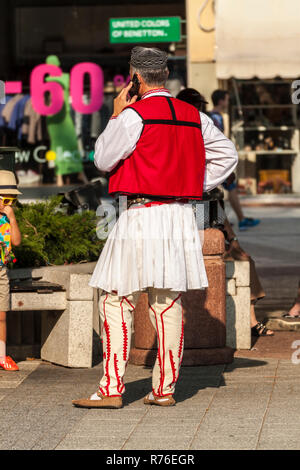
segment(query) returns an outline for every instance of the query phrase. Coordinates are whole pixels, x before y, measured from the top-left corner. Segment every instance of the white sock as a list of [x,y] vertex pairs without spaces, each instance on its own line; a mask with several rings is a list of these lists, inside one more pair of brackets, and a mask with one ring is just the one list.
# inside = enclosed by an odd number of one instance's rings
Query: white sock
[[97,395],[97,392],[95,392],[95,393],[91,395],[90,400],[101,400],[102,398]]
[[[170,400],[168,398],[160,397],[156,397],[156,400],[161,402],[166,401]],[[150,392],[148,396],[150,400],[154,400],[155,396],[154,398],[153,392]]]

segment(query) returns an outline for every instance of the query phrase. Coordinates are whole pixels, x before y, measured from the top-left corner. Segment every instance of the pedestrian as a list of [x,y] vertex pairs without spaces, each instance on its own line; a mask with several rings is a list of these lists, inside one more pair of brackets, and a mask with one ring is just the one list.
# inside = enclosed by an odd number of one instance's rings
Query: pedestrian
[[14,173],[6,170],[0,170],[0,250],[1,254],[0,261],[0,368],[9,371],[16,371],[20,369],[11,357],[6,355],[6,313],[10,307],[10,300],[9,281],[7,271],[7,266],[13,258],[11,250],[12,245],[18,246],[21,242],[21,236],[12,205],[17,199],[17,195],[22,194],[17,188],[16,179]]
[[298,323],[300,320],[300,280],[298,284],[298,289],[297,296],[290,310],[282,315],[284,319],[286,319],[287,322],[291,323],[291,320],[296,319]]
[[[230,204],[236,215],[238,219],[239,230],[244,231],[259,224],[261,220],[247,217],[244,214],[240,202],[238,194],[237,185],[234,173],[229,176],[229,177],[223,184],[224,189],[228,190],[228,197]],[[217,89],[212,93],[211,97],[213,104],[213,109],[209,112],[209,116],[210,116],[216,126],[224,133],[224,124],[223,113],[228,112],[229,100],[229,93],[225,90]]]
[[[170,406],[176,404],[173,397],[182,359],[184,339],[181,292],[191,289],[202,289],[208,286],[198,229],[192,205],[187,200],[201,200],[203,191],[211,190],[226,179],[233,171],[237,163],[237,153],[233,144],[215,127],[210,119],[190,105],[174,98],[164,86],[168,76],[167,53],[155,48],[134,47],[131,54],[130,67],[131,83],[115,98],[113,114],[105,130],[98,138],[95,148],[95,164],[99,170],[110,172],[109,191],[111,195],[127,195],[128,210],[123,211],[110,233],[90,281],[90,286],[102,289],[100,300],[100,314],[103,327],[103,363],[104,371],[99,388],[91,397],[72,401],[75,406],[91,408],[122,408],[122,396],[125,390],[123,379],[129,356],[132,315],[141,291],[148,291],[150,319],[157,333],[158,343],[158,352],[152,375],[152,390],[145,396],[144,403],[162,406]],[[135,89],[133,98],[127,97],[131,87]]]
[[196,107],[199,111],[208,115],[208,113],[206,109],[206,105],[209,103],[205,100],[205,97],[199,93],[196,89],[192,88],[186,88],[182,90],[181,90],[176,97],[176,98],[192,105]]

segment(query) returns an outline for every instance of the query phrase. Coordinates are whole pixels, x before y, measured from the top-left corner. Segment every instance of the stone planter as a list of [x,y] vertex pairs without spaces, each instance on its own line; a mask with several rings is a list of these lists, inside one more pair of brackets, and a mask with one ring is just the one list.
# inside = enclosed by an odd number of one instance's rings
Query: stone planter
[[[205,233],[203,251],[209,286],[207,290],[193,290],[183,294],[182,299],[184,311],[185,344],[182,364],[187,366],[211,364],[230,363],[233,359],[233,349],[226,346],[226,298],[225,265],[223,260],[224,248],[224,236],[218,229],[206,229]],[[153,365],[157,354],[156,333],[149,319],[147,294],[142,294],[140,298],[134,314],[134,345],[130,353],[130,361],[135,364],[142,365]]]

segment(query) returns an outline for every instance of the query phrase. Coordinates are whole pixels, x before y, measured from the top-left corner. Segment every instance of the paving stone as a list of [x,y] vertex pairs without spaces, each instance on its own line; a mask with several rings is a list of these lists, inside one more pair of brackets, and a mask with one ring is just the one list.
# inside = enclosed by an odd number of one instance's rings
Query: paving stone
[[194,440],[189,450],[254,450],[256,446],[257,438],[256,433],[252,434],[248,433],[249,434],[243,436],[234,434],[220,436],[213,433],[205,433]]
[[211,414],[207,413],[204,418],[201,424],[199,432],[209,432],[215,430],[218,432],[235,432],[233,433],[242,432],[246,430],[255,430],[259,431],[262,423],[263,413],[261,415],[254,418],[244,417],[243,416],[225,415],[221,416],[216,413]]
[[156,419],[167,419],[169,423],[171,420],[189,419],[193,420],[194,419],[200,421],[204,414],[207,408],[207,405],[203,405],[201,408],[197,406],[189,407],[179,407],[177,404],[175,407],[167,408],[160,407],[162,408],[152,406],[147,416],[147,420],[153,417]]
[[[108,420],[120,421],[121,420],[138,421],[142,418],[145,413],[145,408],[132,409],[127,407],[113,410],[109,409],[94,409],[88,410],[82,421],[82,422],[95,420],[96,421],[106,422]],[[75,407],[74,410],[78,410]]]
[[296,422],[287,425],[286,427],[285,423],[277,423],[265,422],[262,429],[260,437],[260,441],[267,440],[271,439],[276,440],[282,439],[284,442],[289,436],[293,440],[297,439],[300,443],[300,430],[299,419],[296,424]]
[[113,450],[117,450],[121,449],[125,442],[125,439],[121,438],[105,438],[92,436],[88,437],[74,437],[67,435],[56,448],[56,450]]
[[152,437],[151,440],[144,436],[139,436],[131,437],[126,443],[122,449],[125,450],[179,450],[177,449],[183,450],[188,449],[191,442],[191,437],[182,435],[184,436],[178,438],[173,436],[167,437],[162,437],[158,438],[156,437]]
[[273,407],[273,409],[268,411],[266,415],[266,424],[271,423],[273,424],[276,423],[291,427],[299,427],[300,429],[300,413],[299,408],[293,412],[292,410],[288,411],[281,407],[279,409]]
[[285,439],[279,438],[281,439],[274,439],[274,437],[268,439],[261,439],[257,447],[257,450],[300,450],[300,439],[296,439],[290,438]]
[[134,430],[137,425],[136,422],[120,421],[119,422],[106,420],[104,423],[100,423],[94,420],[82,422],[76,426],[76,429],[72,430],[72,434],[75,438],[75,436],[87,436],[87,435],[100,437],[104,437],[108,436],[115,437],[124,436],[125,438]]

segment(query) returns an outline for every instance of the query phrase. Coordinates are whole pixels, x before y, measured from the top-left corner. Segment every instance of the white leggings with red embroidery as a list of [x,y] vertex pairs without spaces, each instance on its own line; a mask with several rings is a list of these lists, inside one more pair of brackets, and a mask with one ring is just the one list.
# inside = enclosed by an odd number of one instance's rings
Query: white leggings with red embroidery
[[[181,303],[181,294],[165,289],[148,288],[148,294],[150,319],[157,333],[158,352],[153,371],[152,384],[154,395],[161,396],[173,394],[178,377],[183,354],[184,340],[183,313]],[[121,396],[125,390],[123,379],[129,356],[132,324],[132,313],[138,301],[139,293],[134,293],[127,296],[120,297],[112,293],[102,292],[100,299],[100,314],[102,326],[103,350],[103,360],[104,374],[100,382],[99,391],[106,396]]]

